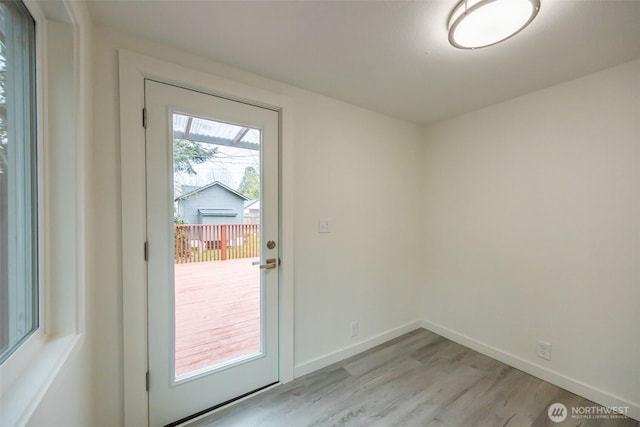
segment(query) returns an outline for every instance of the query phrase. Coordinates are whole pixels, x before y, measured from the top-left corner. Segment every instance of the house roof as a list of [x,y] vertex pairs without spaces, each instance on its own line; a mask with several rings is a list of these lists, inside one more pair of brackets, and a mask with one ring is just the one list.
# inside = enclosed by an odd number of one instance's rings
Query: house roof
[[260,209],[260,199],[255,199],[257,200],[248,200],[245,202],[244,209],[252,208],[255,209]]
[[178,201],[183,200],[198,193],[217,185],[226,190],[232,193],[245,200],[249,200],[247,197],[224,184],[218,181],[215,181],[211,183],[188,192],[180,196],[175,198],[174,201]]

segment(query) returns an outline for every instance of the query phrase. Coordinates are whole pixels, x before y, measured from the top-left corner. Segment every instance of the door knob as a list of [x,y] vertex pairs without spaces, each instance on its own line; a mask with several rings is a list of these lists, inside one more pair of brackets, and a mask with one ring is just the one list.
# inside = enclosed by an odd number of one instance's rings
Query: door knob
[[273,269],[277,267],[277,260],[274,258],[270,259],[267,259],[265,264],[261,264],[260,267],[260,269]]

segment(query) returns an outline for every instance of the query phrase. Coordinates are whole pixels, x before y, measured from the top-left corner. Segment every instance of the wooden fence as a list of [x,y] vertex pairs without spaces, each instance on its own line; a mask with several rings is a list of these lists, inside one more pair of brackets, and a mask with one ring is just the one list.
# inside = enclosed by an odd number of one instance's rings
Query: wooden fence
[[232,259],[259,257],[259,241],[260,235],[259,224],[176,224],[175,229],[175,263],[187,263],[213,261],[220,261]]

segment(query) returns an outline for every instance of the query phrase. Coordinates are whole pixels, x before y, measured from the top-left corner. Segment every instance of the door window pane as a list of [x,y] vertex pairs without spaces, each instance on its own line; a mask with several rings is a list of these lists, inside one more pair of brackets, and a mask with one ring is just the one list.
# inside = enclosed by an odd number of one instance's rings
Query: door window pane
[[181,380],[260,355],[262,345],[261,328],[261,288],[259,263],[260,257],[260,130],[176,113],[173,117],[173,167],[175,304],[175,379]]
[[1,1],[0,6],[0,362],[4,361],[38,326],[37,282],[37,218],[35,118],[35,63],[34,58],[35,24],[25,7],[19,1]]

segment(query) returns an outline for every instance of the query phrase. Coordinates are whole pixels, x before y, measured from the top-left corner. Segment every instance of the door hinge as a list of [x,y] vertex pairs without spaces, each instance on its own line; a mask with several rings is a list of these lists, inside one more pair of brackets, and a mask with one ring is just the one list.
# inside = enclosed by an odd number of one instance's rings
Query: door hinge
[[146,373],[145,381],[146,387],[146,391],[149,391],[150,385],[150,374],[148,370]]
[[148,241],[145,241],[144,244],[144,260],[147,261],[148,261],[149,251],[149,246]]
[[145,128],[146,130],[147,124],[147,119],[146,108],[143,108],[142,111],[142,122],[143,128]]

